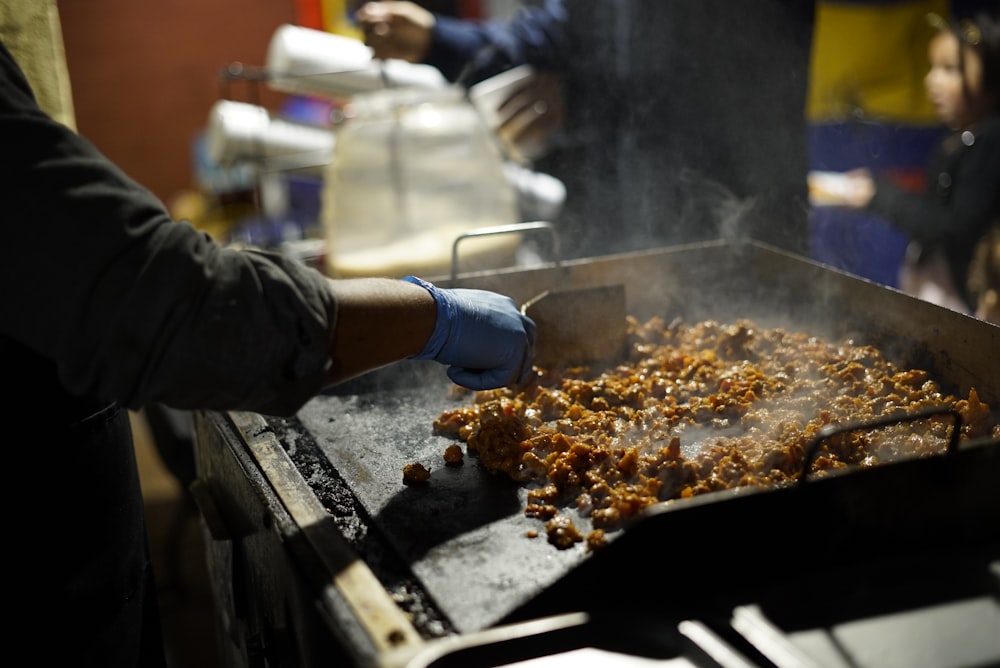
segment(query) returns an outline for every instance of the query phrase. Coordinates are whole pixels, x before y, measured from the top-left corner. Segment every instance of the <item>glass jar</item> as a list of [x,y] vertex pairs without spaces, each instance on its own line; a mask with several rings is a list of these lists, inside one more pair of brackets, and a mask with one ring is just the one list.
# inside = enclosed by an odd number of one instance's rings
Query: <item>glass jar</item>
[[[454,241],[464,233],[479,228],[513,224],[518,221],[517,195],[504,172],[503,159],[496,138],[458,88],[440,90],[388,89],[356,96],[345,109],[345,118],[337,124],[335,150],[326,171],[322,207],[328,246],[328,267],[330,275],[437,275],[447,273]],[[463,258],[481,264],[503,262],[503,254],[512,256],[520,239],[509,236],[479,238],[461,246]]]

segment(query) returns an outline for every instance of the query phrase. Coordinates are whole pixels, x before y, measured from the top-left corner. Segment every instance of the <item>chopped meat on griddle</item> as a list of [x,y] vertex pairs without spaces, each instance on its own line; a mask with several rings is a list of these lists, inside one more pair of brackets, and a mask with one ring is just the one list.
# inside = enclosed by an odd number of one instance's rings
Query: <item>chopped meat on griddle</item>
[[[961,438],[1000,432],[974,388],[965,399],[948,394],[927,370],[902,368],[888,361],[877,348],[848,341],[831,342],[805,333],[761,327],[746,319],[728,325],[710,320],[686,326],[678,320],[668,326],[656,317],[643,324],[629,317],[630,353],[627,361],[607,370],[540,368],[537,382],[519,390],[505,388],[475,393],[471,405],[443,412],[434,424],[435,432],[462,440],[486,469],[530,485],[525,515],[547,522],[550,542],[563,550],[584,539],[559,510],[566,507],[589,518],[598,534],[588,541],[588,548],[604,544],[604,532],[616,530],[651,504],[739,487],[787,485],[800,478],[809,443],[828,425],[853,423],[936,408],[958,411],[962,418]],[[899,422],[883,429],[846,432],[824,442],[813,461],[809,474],[817,478],[848,467],[868,467],[897,459],[945,452],[953,421],[944,415],[914,422]]]

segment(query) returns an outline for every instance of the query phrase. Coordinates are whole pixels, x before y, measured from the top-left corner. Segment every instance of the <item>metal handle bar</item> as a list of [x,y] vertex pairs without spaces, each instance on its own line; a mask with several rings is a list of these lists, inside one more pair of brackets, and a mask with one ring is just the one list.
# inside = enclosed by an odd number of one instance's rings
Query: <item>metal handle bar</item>
[[507,225],[484,227],[468,231],[458,236],[453,243],[452,251],[450,280],[453,285],[456,281],[458,273],[458,249],[461,241],[469,238],[534,231],[545,231],[550,235],[555,267],[560,265],[560,252],[558,236],[552,224],[545,221],[532,221]]
[[883,427],[926,419],[937,416],[950,416],[954,421],[948,445],[947,452],[949,456],[957,450],[962,422],[960,414],[955,409],[937,407],[910,414],[893,415],[871,420],[852,423],[827,425],[820,430],[817,435],[805,448],[805,455],[799,485],[805,484],[810,474],[812,465],[823,443],[835,435],[856,431],[870,431]]

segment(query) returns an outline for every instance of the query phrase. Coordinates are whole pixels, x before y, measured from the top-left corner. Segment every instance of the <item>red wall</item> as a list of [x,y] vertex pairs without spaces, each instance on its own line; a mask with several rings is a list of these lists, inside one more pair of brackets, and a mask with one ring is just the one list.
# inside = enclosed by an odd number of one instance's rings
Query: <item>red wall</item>
[[[190,144],[204,126],[213,103],[223,96],[218,74],[233,61],[252,66],[265,66],[267,47],[274,30],[283,23],[308,24],[305,8],[322,0],[160,0],[156,2],[121,0],[57,0],[71,81],[78,130],[124,170],[168,203],[174,196],[195,186]],[[243,81],[231,86],[229,97],[277,109],[283,97],[261,85],[252,90]],[[420,3],[442,13],[476,16],[483,0],[427,0]],[[346,6],[357,6],[361,0],[349,0]],[[255,99],[250,96],[254,89],[261,96]]]
[[[263,67],[270,37],[281,23],[296,23],[296,0],[162,0],[155,2],[120,0],[58,0],[78,130],[123,169],[165,201],[194,185],[190,143],[205,125],[212,104],[221,97],[218,73],[233,61]],[[280,101],[280,96],[261,86],[265,107]],[[248,101],[246,87],[240,83],[232,89],[232,98]]]

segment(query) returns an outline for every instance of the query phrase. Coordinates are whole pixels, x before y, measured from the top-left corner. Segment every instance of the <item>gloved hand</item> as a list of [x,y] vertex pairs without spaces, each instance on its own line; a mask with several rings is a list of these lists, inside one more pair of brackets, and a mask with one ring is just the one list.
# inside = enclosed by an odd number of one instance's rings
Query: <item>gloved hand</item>
[[450,366],[446,374],[455,383],[476,390],[490,389],[516,383],[523,384],[531,377],[536,333],[534,321],[522,314],[510,298],[493,292],[473,289],[444,289],[412,276],[402,279],[420,285],[430,292],[437,304],[437,318],[434,330],[423,351],[412,359],[437,361]]

